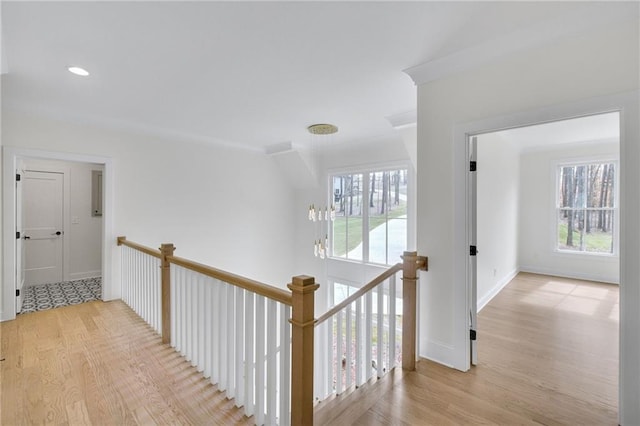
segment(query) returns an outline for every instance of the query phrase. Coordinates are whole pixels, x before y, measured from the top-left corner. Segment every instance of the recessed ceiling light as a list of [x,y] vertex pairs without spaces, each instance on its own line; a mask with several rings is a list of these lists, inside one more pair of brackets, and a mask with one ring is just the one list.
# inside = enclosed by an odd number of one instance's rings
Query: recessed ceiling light
[[88,76],[89,74],[90,73],[81,67],[71,66],[67,68],[69,72],[70,72],[76,75],[83,76]]

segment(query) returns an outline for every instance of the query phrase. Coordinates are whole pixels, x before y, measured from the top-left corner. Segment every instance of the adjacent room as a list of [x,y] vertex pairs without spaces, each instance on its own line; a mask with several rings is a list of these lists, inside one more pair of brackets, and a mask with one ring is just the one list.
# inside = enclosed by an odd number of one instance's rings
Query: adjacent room
[[587,417],[594,419],[607,412],[599,421],[606,422],[615,417],[617,406],[619,299],[619,189],[619,112],[613,112],[482,134],[477,137],[477,275],[478,343],[476,364],[484,371],[507,368],[510,386],[526,386],[515,372],[537,370],[537,386],[554,394],[557,400],[588,398],[589,406],[598,408]]

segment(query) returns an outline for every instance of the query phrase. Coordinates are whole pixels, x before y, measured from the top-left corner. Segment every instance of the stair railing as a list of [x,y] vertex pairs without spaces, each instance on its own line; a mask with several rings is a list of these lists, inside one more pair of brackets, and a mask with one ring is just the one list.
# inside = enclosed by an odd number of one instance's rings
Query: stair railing
[[[402,368],[415,370],[416,338],[416,286],[418,269],[427,269],[427,259],[414,252],[404,252],[402,264],[395,265],[341,303],[316,320],[314,312],[314,294],[318,287],[313,277],[296,276],[288,286],[289,291],[175,256],[173,244],[162,244],[161,249],[153,249],[118,237],[117,243],[121,248],[121,275],[123,300],[161,336],[163,343],[169,344],[240,407],[248,417],[253,416],[256,424],[312,425],[314,394],[314,328],[344,318],[346,323],[353,319],[361,334],[371,342],[374,328],[377,338],[395,341],[395,326],[391,317],[395,318],[395,274],[403,270]],[[354,353],[354,357],[361,357],[365,365],[374,365],[370,344],[364,351]],[[380,315],[387,311],[387,333],[373,326],[373,314],[378,315],[376,324],[381,324]],[[386,311],[382,302],[386,293],[393,304]],[[372,291],[377,291],[377,313],[372,307]],[[378,349],[375,360],[380,370],[384,362]],[[360,361],[363,377],[371,377],[367,370]],[[351,328],[339,326],[346,338]],[[364,315],[364,321],[358,325],[358,316]],[[380,290],[386,281],[387,290]],[[387,361],[390,368],[396,363]],[[355,318],[352,312],[355,304]]]
[[[316,341],[317,348],[324,348],[325,353],[320,352],[320,362],[316,363],[316,400],[321,401],[332,395],[338,395],[350,389],[360,386],[374,378],[381,378],[398,365],[400,357],[404,369],[415,370],[416,338],[416,286],[418,269],[427,269],[427,259],[414,252],[404,252],[403,262],[392,266],[321,316],[316,320],[315,325],[318,330]],[[402,312],[397,312],[397,278],[400,274],[402,279]],[[396,322],[401,314],[401,323]]]

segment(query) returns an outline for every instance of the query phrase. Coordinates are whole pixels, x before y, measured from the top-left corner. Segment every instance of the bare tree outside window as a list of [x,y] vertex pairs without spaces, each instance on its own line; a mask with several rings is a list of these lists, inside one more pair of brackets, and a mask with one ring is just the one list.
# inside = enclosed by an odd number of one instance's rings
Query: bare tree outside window
[[407,234],[407,169],[378,170],[352,174],[341,174],[332,176],[332,195],[336,208],[336,220],[332,223],[331,243],[332,251],[330,256],[381,264],[394,264],[400,260],[400,256],[406,248]]
[[616,210],[615,189],[615,163],[591,163],[589,164],[563,165],[558,168],[559,180],[557,203],[557,249],[567,251],[597,253],[614,253],[615,242],[613,230]]

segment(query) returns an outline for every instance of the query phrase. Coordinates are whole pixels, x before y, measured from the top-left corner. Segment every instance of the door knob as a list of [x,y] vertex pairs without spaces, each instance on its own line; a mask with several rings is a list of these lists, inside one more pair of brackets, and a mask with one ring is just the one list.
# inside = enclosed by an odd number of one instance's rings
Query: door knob
[[54,235],[58,235],[58,236],[62,234],[62,232],[61,231],[57,231],[57,233],[56,231]]
[[25,235],[24,238],[26,240],[30,239],[30,236]]

